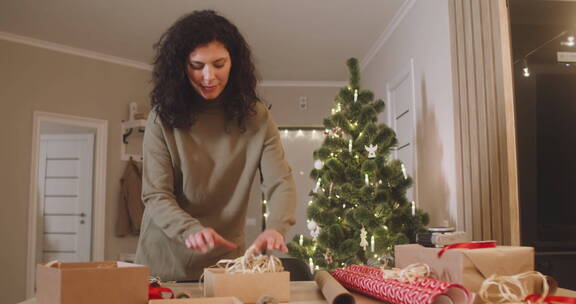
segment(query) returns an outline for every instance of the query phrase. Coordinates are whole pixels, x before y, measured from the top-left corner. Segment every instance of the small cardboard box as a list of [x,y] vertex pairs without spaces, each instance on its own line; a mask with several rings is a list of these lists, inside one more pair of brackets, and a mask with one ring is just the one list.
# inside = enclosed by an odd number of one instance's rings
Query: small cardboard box
[[158,299],[150,300],[148,304],[243,304],[240,300],[234,297],[214,297],[212,298],[199,298],[177,299]]
[[534,270],[534,249],[530,247],[506,246],[498,246],[494,248],[472,249],[454,249],[448,250],[443,253],[442,257],[438,258],[438,252],[443,248],[429,248],[414,244],[395,246],[395,257],[396,267],[402,268],[414,263],[423,263],[430,266],[433,278],[462,285],[472,292],[478,292],[483,281],[493,274],[500,275],[514,275]]
[[266,295],[272,297],[279,302],[286,302],[290,301],[290,273],[286,271],[254,274],[242,274],[240,273],[226,274],[224,269],[214,268],[206,268],[204,271],[204,297],[224,297],[231,296],[236,297],[241,301],[245,303],[256,303],[261,297]]
[[107,261],[105,262],[65,263],[57,263],[49,267],[41,264],[37,265],[36,281],[37,293],[37,304],[99,304],[103,303],[116,304],[148,304],[148,267],[121,262]]

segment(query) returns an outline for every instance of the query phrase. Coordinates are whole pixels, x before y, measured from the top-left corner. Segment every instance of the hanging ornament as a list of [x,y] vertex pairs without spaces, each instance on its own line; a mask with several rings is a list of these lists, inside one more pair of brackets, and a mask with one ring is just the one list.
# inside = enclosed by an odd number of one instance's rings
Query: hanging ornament
[[368,174],[365,174],[365,181],[366,185],[369,185],[369,179]]
[[375,146],[371,144],[370,146],[366,146],[365,144],[365,148],[368,153],[368,158],[375,158],[376,156],[376,152],[378,148],[378,145],[375,145]]
[[320,187],[321,179],[322,178],[318,178],[315,188],[313,190],[314,193],[317,193]]
[[374,252],[375,250],[375,238],[373,234],[371,237],[370,245],[371,249],[371,252]]
[[358,91],[356,88],[354,91],[354,102],[357,102],[358,96]]
[[367,232],[364,227],[363,225],[360,234],[360,245],[366,252],[366,248],[368,247],[367,235]]
[[332,129],[332,136],[340,136],[340,137],[344,135],[344,133],[342,129],[343,128],[337,127],[336,127]]
[[324,254],[324,258],[327,264],[332,264],[333,262],[333,257],[332,253],[330,249],[327,249],[326,253]]
[[320,160],[316,160],[314,163],[314,168],[319,170],[322,169],[323,165],[323,162]]
[[320,228],[315,221],[311,220],[309,222],[308,220],[307,228],[309,229],[311,237],[312,237],[315,242],[320,232]]
[[349,141],[349,145],[348,149],[349,147],[349,152],[352,153],[353,144],[353,140],[351,138]]
[[401,165],[401,169],[405,180],[406,178],[407,180],[407,174],[406,169],[403,163]]

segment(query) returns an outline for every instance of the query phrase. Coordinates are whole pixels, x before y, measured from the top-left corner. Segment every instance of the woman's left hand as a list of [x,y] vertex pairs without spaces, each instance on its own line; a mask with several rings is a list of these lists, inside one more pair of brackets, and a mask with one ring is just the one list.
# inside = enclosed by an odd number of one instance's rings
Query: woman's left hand
[[269,250],[277,250],[285,253],[289,252],[284,242],[284,237],[277,231],[273,229],[269,229],[262,232],[256,239],[252,245],[260,252],[264,250],[264,249]]

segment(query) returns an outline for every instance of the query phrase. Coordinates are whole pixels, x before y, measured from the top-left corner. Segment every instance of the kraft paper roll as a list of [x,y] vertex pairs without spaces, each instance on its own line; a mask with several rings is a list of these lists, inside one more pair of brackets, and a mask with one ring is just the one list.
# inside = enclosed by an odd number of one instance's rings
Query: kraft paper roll
[[326,271],[317,271],[315,275],[315,280],[317,284],[321,290],[324,296],[329,304],[355,304],[355,298],[333,277]]

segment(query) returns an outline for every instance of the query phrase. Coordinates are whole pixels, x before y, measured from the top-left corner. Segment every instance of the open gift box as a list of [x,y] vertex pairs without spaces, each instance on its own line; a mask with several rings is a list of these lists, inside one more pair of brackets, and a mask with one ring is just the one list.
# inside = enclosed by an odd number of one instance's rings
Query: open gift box
[[98,304],[102,303],[119,304],[148,304],[148,267],[121,262],[107,261],[105,262],[65,263],[55,263],[49,266],[41,264],[37,265],[36,283],[37,291],[37,304]]
[[234,297],[214,297],[212,298],[199,298],[177,299],[158,299],[150,300],[148,304],[241,304],[243,303]]
[[[478,292],[483,281],[492,275],[514,275],[534,270],[534,249],[530,247],[506,246],[498,246],[494,248],[470,249],[453,249],[445,251],[441,257],[437,255],[443,248],[429,248],[414,244],[395,246],[395,257],[396,267],[402,268],[414,263],[423,263],[429,265],[431,269],[431,274],[433,278],[462,285],[472,292]],[[535,283],[529,286],[534,287]]]
[[269,296],[278,302],[286,302],[290,301],[290,273],[286,271],[278,272],[256,273],[226,273],[224,269],[218,268],[206,268],[204,271],[204,297],[235,297],[245,303],[256,303],[262,296]]

